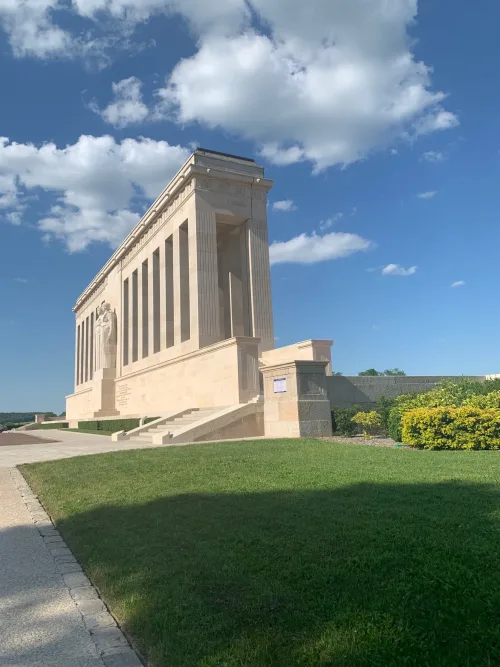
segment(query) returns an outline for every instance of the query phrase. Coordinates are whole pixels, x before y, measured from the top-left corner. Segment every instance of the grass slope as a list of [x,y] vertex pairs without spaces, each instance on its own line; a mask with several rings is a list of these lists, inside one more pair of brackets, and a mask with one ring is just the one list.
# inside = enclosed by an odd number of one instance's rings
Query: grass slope
[[23,472],[110,607],[154,667],[389,666],[475,667],[500,664],[500,458],[496,452],[428,452],[360,447],[304,440],[211,444],[114,453],[24,466]]

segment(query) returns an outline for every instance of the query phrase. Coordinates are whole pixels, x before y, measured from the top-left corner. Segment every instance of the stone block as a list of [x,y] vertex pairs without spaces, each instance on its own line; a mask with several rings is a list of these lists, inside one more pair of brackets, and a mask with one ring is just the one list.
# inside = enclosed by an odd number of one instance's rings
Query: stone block
[[70,589],[84,587],[89,587],[91,586],[90,582],[86,576],[82,573],[70,573],[68,574],[64,574],[63,577],[65,583]]
[[116,627],[99,627],[91,630],[91,635],[99,650],[118,647],[129,648],[128,644],[122,632]]
[[99,600],[97,592],[93,587],[89,586],[76,586],[71,588],[70,589],[70,595],[77,603],[85,601],[94,600]]

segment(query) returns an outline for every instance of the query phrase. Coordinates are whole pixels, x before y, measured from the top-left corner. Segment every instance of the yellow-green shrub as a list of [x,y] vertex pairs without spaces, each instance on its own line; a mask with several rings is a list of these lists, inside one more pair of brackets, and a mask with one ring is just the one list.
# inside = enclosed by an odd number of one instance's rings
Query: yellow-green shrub
[[485,395],[479,395],[473,396],[467,399],[464,404],[465,405],[478,408],[483,409],[495,408],[500,409],[500,391],[495,391]]
[[404,443],[427,449],[500,449],[500,409],[491,408],[483,409],[467,406],[462,407],[424,408],[415,409],[404,413],[402,417],[402,438]]
[[363,435],[365,438],[369,438],[379,432],[382,426],[382,419],[380,414],[374,410],[369,412],[358,412],[352,419],[353,422],[363,427]]

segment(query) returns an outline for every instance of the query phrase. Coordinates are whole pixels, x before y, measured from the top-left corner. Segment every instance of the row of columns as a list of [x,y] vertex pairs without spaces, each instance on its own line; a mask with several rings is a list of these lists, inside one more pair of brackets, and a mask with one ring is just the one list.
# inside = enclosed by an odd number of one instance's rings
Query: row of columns
[[[126,366],[168,348],[175,347],[190,341],[189,350],[196,350],[229,337],[246,335],[261,338],[263,351],[274,347],[267,228],[264,203],[262,214],[258,219],[252,218],[234,227],[217,252],[217,225],[215,211],[201,199],[196,199],[188,210],[187,220],[164,239],[146,256],[141,254],[141,261],[121,279],[122,300],[121,309],[118,313],[119,365]],[[88,360],[93,358],[93,336],[95,313],[91,314],[77,326],[76,345],[76,385],[92,380],[94,364]]]
[[97,316],[93,310],[78,326],[77,324],[75,358],[75,383],[77,386],[93,379],[94,371],[96,367],[94,337],[94,323]]

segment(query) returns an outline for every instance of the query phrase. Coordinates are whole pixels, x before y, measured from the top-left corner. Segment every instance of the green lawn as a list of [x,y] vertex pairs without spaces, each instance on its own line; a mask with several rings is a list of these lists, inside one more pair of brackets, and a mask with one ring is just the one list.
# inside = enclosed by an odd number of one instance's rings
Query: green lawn
[[23,472],[108,604],[153,667],[268,667],[272,666],[331,667],[475,667],[500,665],[500,454],[495,452],[435,452],[374,448],[305,440],[198,445],[114,453],[23,466]]
[[66,429],[61,429],[63,430],[73,432],[90,434],[99,435],[110,436],[112,435],[112,431],[95,430],[91,429],[73,428],[70,428]]

